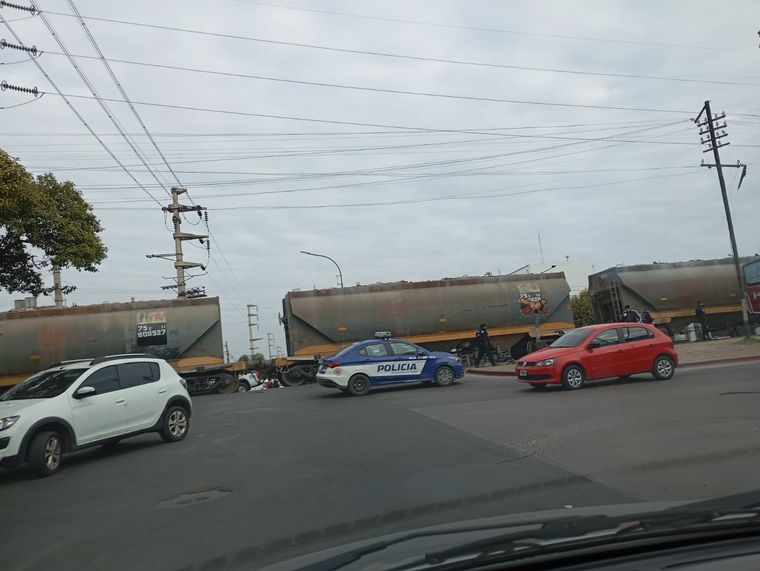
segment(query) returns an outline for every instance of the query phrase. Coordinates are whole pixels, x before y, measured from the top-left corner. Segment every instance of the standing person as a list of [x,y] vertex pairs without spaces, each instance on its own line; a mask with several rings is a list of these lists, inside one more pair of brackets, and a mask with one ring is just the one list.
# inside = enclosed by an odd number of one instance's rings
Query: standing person
[[475,335],[475,345],[477,349],[477,355],[475,361],[475,367],[479,366],[482,359],[486,354],[492,366],[496,366],[496,363],[492,353],[490,341],[487,329],[487,324],[483,323],[479,327]]
[[647,324],[652,324],[653,322],[653,318],[650,313],[648,309],[645,309],[641,314],[641,322]]
[[624,322],[640,322],[640,317],[638,313],[629,306],[631,305],[625,305],[621,321]]
[[712,337],[707,320],[706,312],[702,301],[701,300],[697,302],[695,310],[695,314],[696,320],[699,324],[702,332],[702,340],[705,341],[713,338]]

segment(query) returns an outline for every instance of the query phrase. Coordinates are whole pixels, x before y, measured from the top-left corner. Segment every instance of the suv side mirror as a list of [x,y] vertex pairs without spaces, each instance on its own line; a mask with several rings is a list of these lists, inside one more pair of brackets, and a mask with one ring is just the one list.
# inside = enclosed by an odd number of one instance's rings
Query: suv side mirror
[[74,394],[74,398],[80,399],[95,395],[97,392],[95,388],[91,386],[81,386],[76,390]]

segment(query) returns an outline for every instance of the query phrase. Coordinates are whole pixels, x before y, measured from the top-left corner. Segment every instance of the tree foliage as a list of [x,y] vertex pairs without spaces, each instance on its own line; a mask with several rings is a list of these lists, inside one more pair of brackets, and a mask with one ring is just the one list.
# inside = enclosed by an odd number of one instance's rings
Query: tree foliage
[[578,295],[571,297],[571,308],[573,313],[575,326],[580,327],[594,323],[594,318],[593,309],[591,301],[591,297],[587,289],[583,289]]
[[50,172],[34,178],[19,162],[0,148],[0,258],[0,288],[12,292],[22,292],[38,295],[49,292],[43,285],[42,272],[50,267],[69,268],[94,272],[106,256],[107,251],[98,234],[102,231],[100,221],[71,181],[59,182]]

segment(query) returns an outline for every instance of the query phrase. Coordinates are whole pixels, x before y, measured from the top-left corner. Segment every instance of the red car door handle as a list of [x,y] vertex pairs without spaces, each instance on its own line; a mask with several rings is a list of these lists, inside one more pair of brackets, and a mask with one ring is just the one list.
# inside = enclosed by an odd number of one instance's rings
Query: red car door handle
[[623,353],[624,351],[624,349],[618,349],[617,352],[619,353]]

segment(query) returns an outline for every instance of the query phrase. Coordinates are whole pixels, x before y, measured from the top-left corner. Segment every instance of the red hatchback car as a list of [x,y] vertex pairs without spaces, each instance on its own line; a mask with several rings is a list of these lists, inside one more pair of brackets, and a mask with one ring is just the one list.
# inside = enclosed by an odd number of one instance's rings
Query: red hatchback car
[[637,323],[612,323],[581,327],[567,333],[545,348],[522,357],[518,362],[516,372],[519,381],[531,384],[535,389],[544,389],[550,384],[561,384],[568,389],[580,389],[586,381],[617,377],[627,377],[634,374],[650,373],[658,380],[671,379],[679,360],[672,339],[652,325]]

